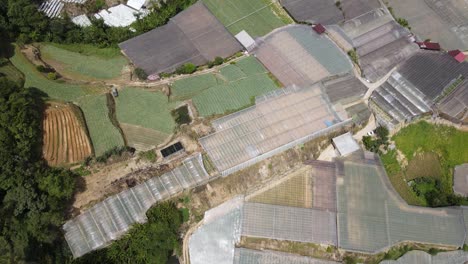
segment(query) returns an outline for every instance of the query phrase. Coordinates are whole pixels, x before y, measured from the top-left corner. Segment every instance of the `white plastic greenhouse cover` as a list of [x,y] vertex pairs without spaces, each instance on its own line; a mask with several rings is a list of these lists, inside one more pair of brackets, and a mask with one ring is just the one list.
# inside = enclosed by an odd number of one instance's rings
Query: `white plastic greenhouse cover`
[[152,205],[159,201],[177,194],[184,190],[207,182],[210,178],[203,166],[202,158],[200,152],[197,155],[190,157],[183,161],[182,165],[169,172],[157,177],[152,178],[145,182],[111,197],[97,204],[82,214],[64,224],[65,238],[75,259],[89,252],[106,246],[129,230],[134,223],[143,223],[147,221],[146,212]]

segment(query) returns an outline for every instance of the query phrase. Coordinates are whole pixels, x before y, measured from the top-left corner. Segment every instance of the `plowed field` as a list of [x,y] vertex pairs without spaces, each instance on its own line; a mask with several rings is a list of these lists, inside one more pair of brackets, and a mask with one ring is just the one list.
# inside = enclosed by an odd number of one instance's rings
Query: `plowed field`
[[55,104],[48,107],[45,112],[43,123],[43,155],[48,164],[52,166],[60,165],[71,164],[81,161],[92,154],[91,144],[83,127],[80,123],[73,111],[71,106]]

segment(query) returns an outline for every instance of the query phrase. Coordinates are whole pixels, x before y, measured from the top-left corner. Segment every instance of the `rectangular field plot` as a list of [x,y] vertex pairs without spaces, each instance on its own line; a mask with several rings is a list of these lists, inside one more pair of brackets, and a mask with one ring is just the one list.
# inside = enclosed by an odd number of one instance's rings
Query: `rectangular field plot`
[[114,100],[116,101],[117,119],[121,122],[139,126],[159,131],[163,133],[170,134],[173,132],[175,126],[175,122],[172,117],[170,111],[175,107],[175,103],[168,103],[168,99],[167,96],[160,92],[150,92],[137,88],[125,88],[119,92],[119,96]]
[[228,65],[220,69],[220,74],[207,74],[185,78],[174,82],[171,91],[173,100],[187,99],[191,98],[201,116],[208,116],[216,114],[223,114],[228,111],[236,110],[251,105],[254,97],[277,88],[274,82],[269,77],[265,68],[253,57],[247,57],[236,62],[236,64]]
[[109,110],[107,106],[107,100],[106,95],[102,95],[98,96],[92,96],[84,97],[79,100],[79,105],[85,116],[86,122],[96,156],[100,156],[106,151],[115,147],[124,146],[124,141],[118,129],[114,126],[109,118]]
[[120,123],[120,125],[127,141],[128,145],[138,150],[148,150],[154,148],[159,145],[163,143],[170,135],[162,132],[151,129],[145,128],[140,126],[132,125],[124,123]]
[[202,0],[210,10],[233,35],[235,35],[244,29],[253,37],[260,37],[265,35],[274,29],[286,25],[274,12],[271,6],[271,1],[255,0]]

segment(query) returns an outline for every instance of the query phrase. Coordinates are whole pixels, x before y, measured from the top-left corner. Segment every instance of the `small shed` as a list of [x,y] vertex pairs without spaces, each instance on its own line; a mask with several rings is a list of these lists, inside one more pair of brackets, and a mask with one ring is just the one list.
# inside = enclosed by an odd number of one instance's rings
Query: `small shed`
[[111,92],[113,96],[114,97],[118,97],[118,91],[114,86],[111,91]]
[[468,163],[464,163],[466,164],[460,165],[455,167],[454,174],[454,182],[453,189],[455,193],[460,195],[463,196],[468,196]]
[[416,42],[416,44],[418,44],[420,48],[420,49],[431,50],[440,51],[441,49],[439,43],[429,42]]
[[176,143],[169,146],[161,150],[161,153],[164,158],[165,158],[179,152],[180,151],[184,150],[184,148],[181,142],[176,142]]
[[332,139],[333,144],[341,156],[346,156],[356,151],[360,150],[360,146],[352,136],[353,135],[349,132]]
[[317,33],[320,34],[324,34],[322,33],[326,32],[326,30],[323,25],[319,24],[317,24],[313,26],[313,30]]
[[242,45],[248,51],[252,50],[255,46],[255,40],[244,30],[240,31],[235,37]]
[[465,56],[464,53],[459,50],[452,50],[447,53],[460,63],[464,61],[465,60]]

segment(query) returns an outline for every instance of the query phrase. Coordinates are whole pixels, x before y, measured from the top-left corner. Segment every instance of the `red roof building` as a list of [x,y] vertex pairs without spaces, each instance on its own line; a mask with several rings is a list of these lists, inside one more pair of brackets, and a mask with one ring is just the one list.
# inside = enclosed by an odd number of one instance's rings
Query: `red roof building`
[[319,34],[321,34],[325,32],[327,30],[320,24],[315,24],[317,25],[313,26],[314,31],[318,33]]
[[454,58],[456,60],[461,63],[462,62],[465,60],[465,54],[459,50],[451,50],[453,51],[449,51],[448,54]]
[[428,42],[416,42],[416,44],[418,44],[421,49],[431,50],[435,50],[438,51],[442,49],[438,43]]

